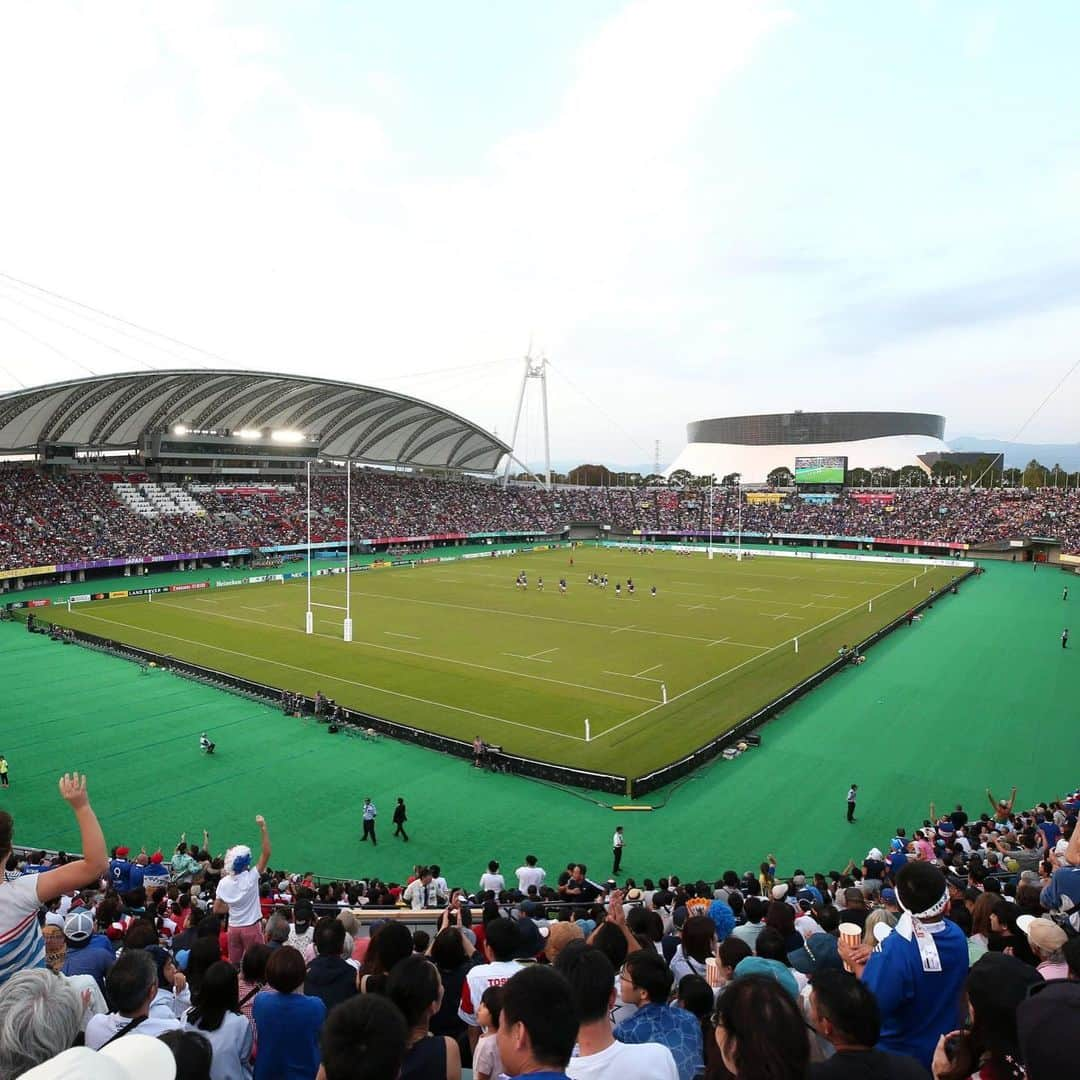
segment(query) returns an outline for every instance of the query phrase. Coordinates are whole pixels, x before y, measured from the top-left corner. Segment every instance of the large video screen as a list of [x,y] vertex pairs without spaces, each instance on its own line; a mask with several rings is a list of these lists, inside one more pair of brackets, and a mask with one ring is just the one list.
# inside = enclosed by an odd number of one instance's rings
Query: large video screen
[[794,478],[796,484],[829,484],[844,485],[848,459],[842,455],[833,457],[796,457],[795,462]]

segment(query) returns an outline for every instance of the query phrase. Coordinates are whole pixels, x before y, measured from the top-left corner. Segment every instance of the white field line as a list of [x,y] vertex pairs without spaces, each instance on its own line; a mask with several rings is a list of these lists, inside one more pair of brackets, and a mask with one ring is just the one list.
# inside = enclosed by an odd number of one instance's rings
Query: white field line
[[528,661],[548,663],[552,663],[552,661],[535,656],[527,656],[519,654],[507,652],[500,654],[522,660]]
[[357,595],[399,602],[404,602],[491,614],[538,620],[570,625],[574,625],[615,632],[628,632],[699,642],[707,645],[712,639],[705,637],[652,630],[630,626],[615,627],[608,624],[538,615],[501,609],[495,609],[403,596],[397,596],[364,591],[360,592],[354,591]]
[[[762,656],[754,656],[712,677],[669,698],[668,705],[760,659]],[[815,632],[828,624],[857,610],[865,604],[871,603],[906,585],[906,581],[894,585],[873,597],[864,600],[843,612],[802,632],[799,637]],[[647,715],[660,708],[664,707],[665,703],[657,703],[638,714],[620,722],[592,737],[592,742],[602,738],[624,726]],[[790,644],[794,641],[793,637],[781,642],[769,649],[766,655]]]
[[346,610],[345,605],[329,604],[316,602],[312,601],[311,607],[318,607],[339,610]]
[[[566,687],[642,701],[653,700],[641,696],[543,676],[524,673],[469,661],[445,657],[358,639],[354,639],[352,644],[366,646],[374,649],[418,657],[439,662],[555,684]],[[259,625],[267,627],[266,621],[219,613],[206,613],[179,603],[175,603],[171,606],[216,619],[226,619]],[[303,629],[271,624],[272,628],[303,635],[306,633]],[[314,634],[333,640],[338,640],[336,635]]]
[[382,693],[388,695],[504,724],[574,741],[585,741],[583,737],[543,728],[410,694],[320,671],[206,643],[150,629],[139,625],[80,612],[84,617],[112,625],[118,625],[138,630],[160,637],[267,664],[281,668]]
[[643,681],[647,681],[660,684],[663,680],[641,675],[637,675],[607,670],[602,673],[632,679],[638,679]]
[[423,639],[417,636],[398,632],[384,631],[383,633],[388,636],[393,636],[405,639],[414,640],[418,641]]
[[[847,584],[878,585],[882,584],[883,578],[868,579],[840,579],[817,576],[814,580],[840,584]],[[740,577],[755,578],[760,578],[767,581],[788,580],[806,580],[802,574],[792,577],[781,577],[777,575],[756,573],[745,570],[732,571],[737,572]],[[821,563],[815,563],[810,560],[800,560],[800,568],[820,566],[823,571],[833,568]],[[712,571],[695,571],[689,568],[683,568],[680,572],[694,573],[705,579],[712,578]],[[695,586],[699,586],[699,582],[673,581],[674,584]],[[863,567],[864,573],[867,568]]]
[[643,669],[633,676],[639,678],[641,677],[648,674],[648,673],[657,669],[663,665],[659,663],[645,669]]
[[[715,602],[732,601],[749,604],[767,604],[778,605],[791,603],[790,601],[770,600],[762,598],[746,596],[718,595],[700,591],[700,589],[693,591],[664,588],[664,596],[685,596],[694,597],[700,600],[710,600]],[[840,610],[843,605],[815,604],[813,606]]]

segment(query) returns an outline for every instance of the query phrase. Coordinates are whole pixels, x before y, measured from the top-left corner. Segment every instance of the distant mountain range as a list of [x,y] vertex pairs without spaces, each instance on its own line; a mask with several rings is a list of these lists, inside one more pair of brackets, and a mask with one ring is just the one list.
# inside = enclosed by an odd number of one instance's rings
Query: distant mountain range
[[1080,469],[1080,443],[1064,444],[1041,444],[1011,443],[1007,441],[964,436],[946,439],[952,449],[959,452],[1004,451],[1006,467],[1022,468],[1033,459],[1050,469],[1056,464],[1070,472]]

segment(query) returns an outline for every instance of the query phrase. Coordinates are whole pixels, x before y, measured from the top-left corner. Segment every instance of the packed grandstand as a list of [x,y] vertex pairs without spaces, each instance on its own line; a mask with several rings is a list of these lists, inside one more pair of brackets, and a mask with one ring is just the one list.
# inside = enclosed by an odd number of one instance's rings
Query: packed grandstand
[[[446,480],[371,469],[354,470],[352,532],[354,539],[422,538],[502,533],[558,534],[575,522],[608,527],[614,532],[668,537],[742,533],[745,537],[817,536],[900,540],[914,544],[978,546],[1034,537],[1060,543],[1063,553],[1080,552],[1080,490],[1057,489],[931,487],[864,491],[848,489],[822,502],[781,491],[765,502],[761,492],[717,487],[711,497],[703,489],[542,487],[467,479]],[[11,467],[0,473],[0,570],[134,557],[138,558],[303,544],[306,540],[307,491],[303,483],[191,484],[170,488],[190,495],[187,510],[172,501],[165,510],[141,513],[121,489],[163,489],[144,473],[53,472]],[[346,482],[340,471],[314,476],[312,500],[312,542],[346,542]]]

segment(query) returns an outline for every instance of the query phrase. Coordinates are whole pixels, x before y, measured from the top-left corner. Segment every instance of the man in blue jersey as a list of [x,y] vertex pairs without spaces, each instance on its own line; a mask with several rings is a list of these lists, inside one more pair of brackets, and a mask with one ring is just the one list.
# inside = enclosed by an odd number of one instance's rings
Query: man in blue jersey
[[880,1050],[913,1056],[929,1069],[939,1037],[960,1027],[962,1021],[961,1006],[962,992],[969,965],[967,940],[962,930],[947,918],[950,897],[943,871],[926,862],[910,862],[901,869],[896,879],[897,899],[904,913],[895,930],[877,947],[839,945],[841,957],[875,995],[881,1012],[881,1035],[877,1046]]
[[131,849],[127,846],[119,846],[115,849],[114,856],[109,863],[109,875],[112,886],[116,892],[122,895],[127,893],[143,884],[143,869],[138,865],[128,860]]

